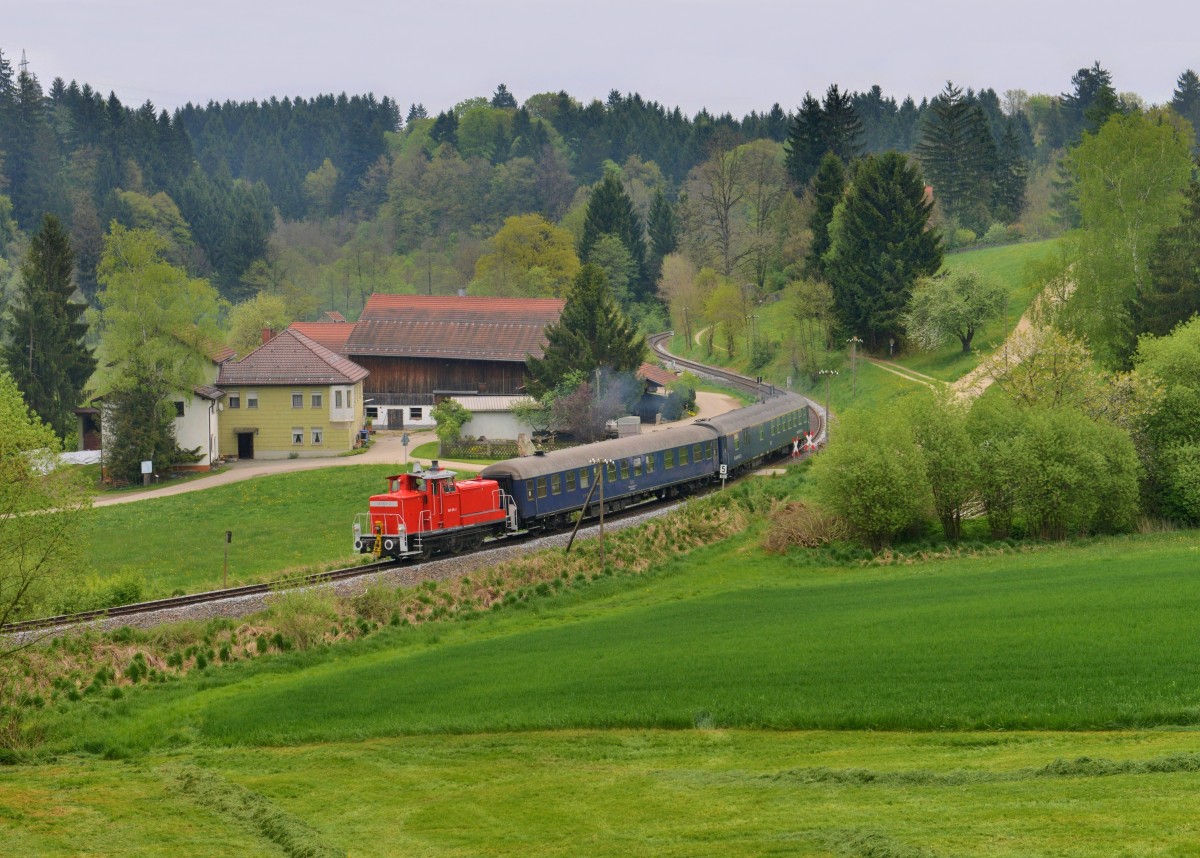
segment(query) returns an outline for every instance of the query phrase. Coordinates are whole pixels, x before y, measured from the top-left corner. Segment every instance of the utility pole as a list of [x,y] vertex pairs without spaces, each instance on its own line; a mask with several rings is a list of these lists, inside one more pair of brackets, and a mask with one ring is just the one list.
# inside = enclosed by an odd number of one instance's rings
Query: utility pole
[[685,333],[687,340],[687,346],[690,350],[692,343],[692,336],[690,324],[689,309],[686,305],[683,309],[685,320]]
[[857,346],[864,341],[855,335],[847,340],[851,347],[852,384],[852,399],[856,397],[856,390]]
[[596,466],[596,478],[599,483],[600,494],[599,503],[599,526],[601,561],[601,572],[606,568],[606,554],[604,520],[605,507],[604,494],[604,486],[607,474],[607,467],[614,464],[613,460],[600,458],[602,459],[589,459],[590,463]]
[[829,369],[821,369],[818,374],[825,377],[825,426],[826,444],[828,444],[831,435],[830,428],[830,413],[829,409],[830,387],[830,377],[839,374],[837,370]]
[[748,323],[748,358],[752,366],[754,359],[754,322],[757,317],[755,314],[747,314],[746,319]]

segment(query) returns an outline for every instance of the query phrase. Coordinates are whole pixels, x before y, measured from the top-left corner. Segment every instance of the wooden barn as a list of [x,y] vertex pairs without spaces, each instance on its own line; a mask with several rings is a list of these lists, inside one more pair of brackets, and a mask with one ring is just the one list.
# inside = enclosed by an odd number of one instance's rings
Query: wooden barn
[[542,356],[546,327],[560,318],[565,302],[557,299],[520,299],[467,296],[435,296],[376,294],[370,297],[358,321],[352,324],[324,322],[292,325],[370,371],[364,391],[369,415],[376,419],[376,425],[392,428],[433,426],[430,412],[436,403],[447,396],[509,396],[524,393],[524,368],[526,355]]

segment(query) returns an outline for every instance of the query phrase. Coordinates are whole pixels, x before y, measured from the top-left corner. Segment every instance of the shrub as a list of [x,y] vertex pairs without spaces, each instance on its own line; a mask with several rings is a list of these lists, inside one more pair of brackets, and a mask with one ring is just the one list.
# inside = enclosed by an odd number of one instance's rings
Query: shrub
[[784,553],[793,547],[816,548],[845,538],[848,534],[845,524],[822,510],[802,502],[792,502],[781,505],[770,515],[766,535],[763,542],[764,550],[773,553]]

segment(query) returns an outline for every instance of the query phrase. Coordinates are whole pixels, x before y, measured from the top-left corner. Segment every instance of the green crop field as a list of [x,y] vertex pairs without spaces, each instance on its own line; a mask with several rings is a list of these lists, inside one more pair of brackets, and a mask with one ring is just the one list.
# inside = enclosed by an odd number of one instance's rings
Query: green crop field
[[[1197,854],[1189,800],[1200,774],[1197,567],[1200,533],[1184,532],[894,566],[817,566],[762,554],[751,534],[708,548],[643,578],[611,578],[474,620],[381,631],[357,643],[243,663],[132,692],[121,700],[64,704],[33,717],[51,762],[0,770],[0,832],[27,853],[70,853],[74,836],[105,824],[101,850],[151,854],[166,812],[198,826],[213,813],[236,819],[179,854],[207,854],[240,830],[243,846],[281,827],[355,854],[981,855],[1108,855],[1118,841],[1127,855]],[[248,795],[281,821],[273,828],[237,816]],[[195,769],[214,780],[181,794],[181,772]],[[122,796],[155,796],[144,820]]]

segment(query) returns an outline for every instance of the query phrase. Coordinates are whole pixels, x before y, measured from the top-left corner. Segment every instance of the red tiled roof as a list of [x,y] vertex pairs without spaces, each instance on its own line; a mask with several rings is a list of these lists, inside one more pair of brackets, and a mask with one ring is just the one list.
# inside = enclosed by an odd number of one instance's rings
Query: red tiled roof
[[340,354],[345,354],[344,348],[354,326],[343,322],[322,321],[318,322],[293,322],[288,328],[299,332],[329,349]]
[[524,299],[477,297],[453,297],[376,294],[371,296],[345,344],[344,353],[351,355],[392,356],[511,361],[523,361],[528,353],[540,357],[543,353],[546,326],[559,321],[565,301],[557,299]]
[[293,385],[354,384],[369,375],[367,370],[344,357],[335,353],[296,330],[289,328],[239,361],[222,364],[216,382],[218,386],[245,385]]
[[347,320],[339,311],[327,311],[323,314],[322,321],[337,323],[345,323]]
[[637,376],[664,387],[678,378],[678,374],[669,370],[647,363],[643,363],[639,368],[637,372]]

